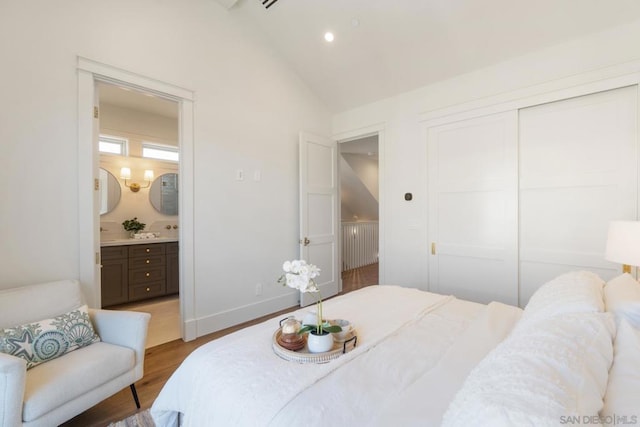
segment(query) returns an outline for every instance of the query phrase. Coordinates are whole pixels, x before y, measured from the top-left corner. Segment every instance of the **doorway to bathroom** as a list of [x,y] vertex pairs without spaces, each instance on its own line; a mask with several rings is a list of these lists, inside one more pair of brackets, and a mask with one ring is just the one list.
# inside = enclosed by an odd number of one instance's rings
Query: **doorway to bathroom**
[[[101,283],[103,267],[108,258],[113,259],[113,252],[105,258],[101,253],[104,247],[120,247],[119,255],[121,266],[132,266],[134,271],[119,272],[129,288],[120,293],[129,297],[125,304],[140,304],[147,291],[166,302],[174,294],[174,305],[178,306],[178,324],[179,336],[188,341],[196,337],[194,314],[193,222],[183,220],[193,216],[193,92],[176,86],[87,59],[78,57],[79,182],[90,182],[92,186],[79,186],[80,280],[87,294],[87,302],[93,307],[122,305],[112,300],[104,302]],[[159,118],[157,112],[134,112],[136,102],[150,105],[155,100],[172,110],[172,119]],[[103,179],[114,181],[120,192],[120,200],[117,204],[109,203],[110,194],[101,193]],[[136,285],[141,272],[154,280],[148,286],[130,286],[129,279]],[[114,98],[124,98],[129,98],[128,111],[117,110]],[[101,164],[101,145],[106,150],[120,146],[120,156],[103,153],[106,160]],[[132,244],[125,252],[117,239],[126,239]],[[159,268],[145,274],[147,261]],[[153,247],[153,251],[141,254],[138,249],[146,246]],[[166,131],[152,130],[154,122],[157,127],[167,126]],[[136,122],[147,130],[134,129],[132,122]],[[136,227],[125,230],[124,222]],[[109,93],[117,90],[121,92],[116,95]],[[102,118],[104,127],[99,126]]]
[[[98,141],[100,181],[101,304],[103,308],[142,311],[152,314],[149,326],[147,348],[181,338],[179,307],[179,201],[178,197],[179,169],[179,119],[177,102],[151,93],[107,82],[97,82],[99,102],[99,134]],[[130,231],[132,225],[143,228]]]

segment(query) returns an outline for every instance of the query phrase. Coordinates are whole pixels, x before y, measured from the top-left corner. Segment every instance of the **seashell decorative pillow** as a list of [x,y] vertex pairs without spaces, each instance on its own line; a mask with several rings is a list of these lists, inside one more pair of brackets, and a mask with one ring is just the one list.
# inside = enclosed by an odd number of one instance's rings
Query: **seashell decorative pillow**
[[16,327],[0,330],[0,352],[26,359],[28,369],[77,349],[87,346],[100,340],[94,329],[89,317],[87,304],[77,309],[50,319],[24,324]]

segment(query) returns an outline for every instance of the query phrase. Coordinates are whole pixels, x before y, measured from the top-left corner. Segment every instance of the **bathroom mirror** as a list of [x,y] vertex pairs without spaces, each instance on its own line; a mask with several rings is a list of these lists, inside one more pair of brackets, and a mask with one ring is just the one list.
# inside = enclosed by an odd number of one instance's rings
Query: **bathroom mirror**
[[167,173],[157,177],[152,184],[149,192],[150,202],[157,211],[165,215],[178,215],[178,173]]
[[100,215],[103,215],[112,211],[116,207],[120,200],[121,196],[121,187],[117,178],[107,170],[100,168],[99,172],[100,186]]

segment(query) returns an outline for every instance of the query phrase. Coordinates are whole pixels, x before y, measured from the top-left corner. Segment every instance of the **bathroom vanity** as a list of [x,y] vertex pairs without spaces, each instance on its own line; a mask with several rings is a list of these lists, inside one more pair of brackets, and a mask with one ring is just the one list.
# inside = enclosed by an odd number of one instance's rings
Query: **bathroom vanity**
[[102,307],[105,307],[179,293],[179,270],[178,243],[177,239],[167,238],[158,238],[146,240],[123,239],[101,242],[101,289]]

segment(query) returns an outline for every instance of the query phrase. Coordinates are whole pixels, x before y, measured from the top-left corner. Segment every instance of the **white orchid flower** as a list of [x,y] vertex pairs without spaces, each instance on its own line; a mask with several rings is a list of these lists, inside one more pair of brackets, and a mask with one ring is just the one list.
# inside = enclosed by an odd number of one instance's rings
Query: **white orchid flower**
[[308,264],[303,260],[293,260],[283,262],[283,269],[284,273],[277,281],[291,288],[296,289],[303,293],[318,293],[317,300],[317,325],[314,325],[317,334],[321,333],[336,332],[340,330],[340,326],[331,326],[322,324],[322,299],[320,295],[320,290],[314,279],[320,275],[320,269],[316,266],[312,264]]
[[292,265],[290,261],[286,261],[283,265],[283,267],[282,267],[284,272],[287,273],[291,272]]

